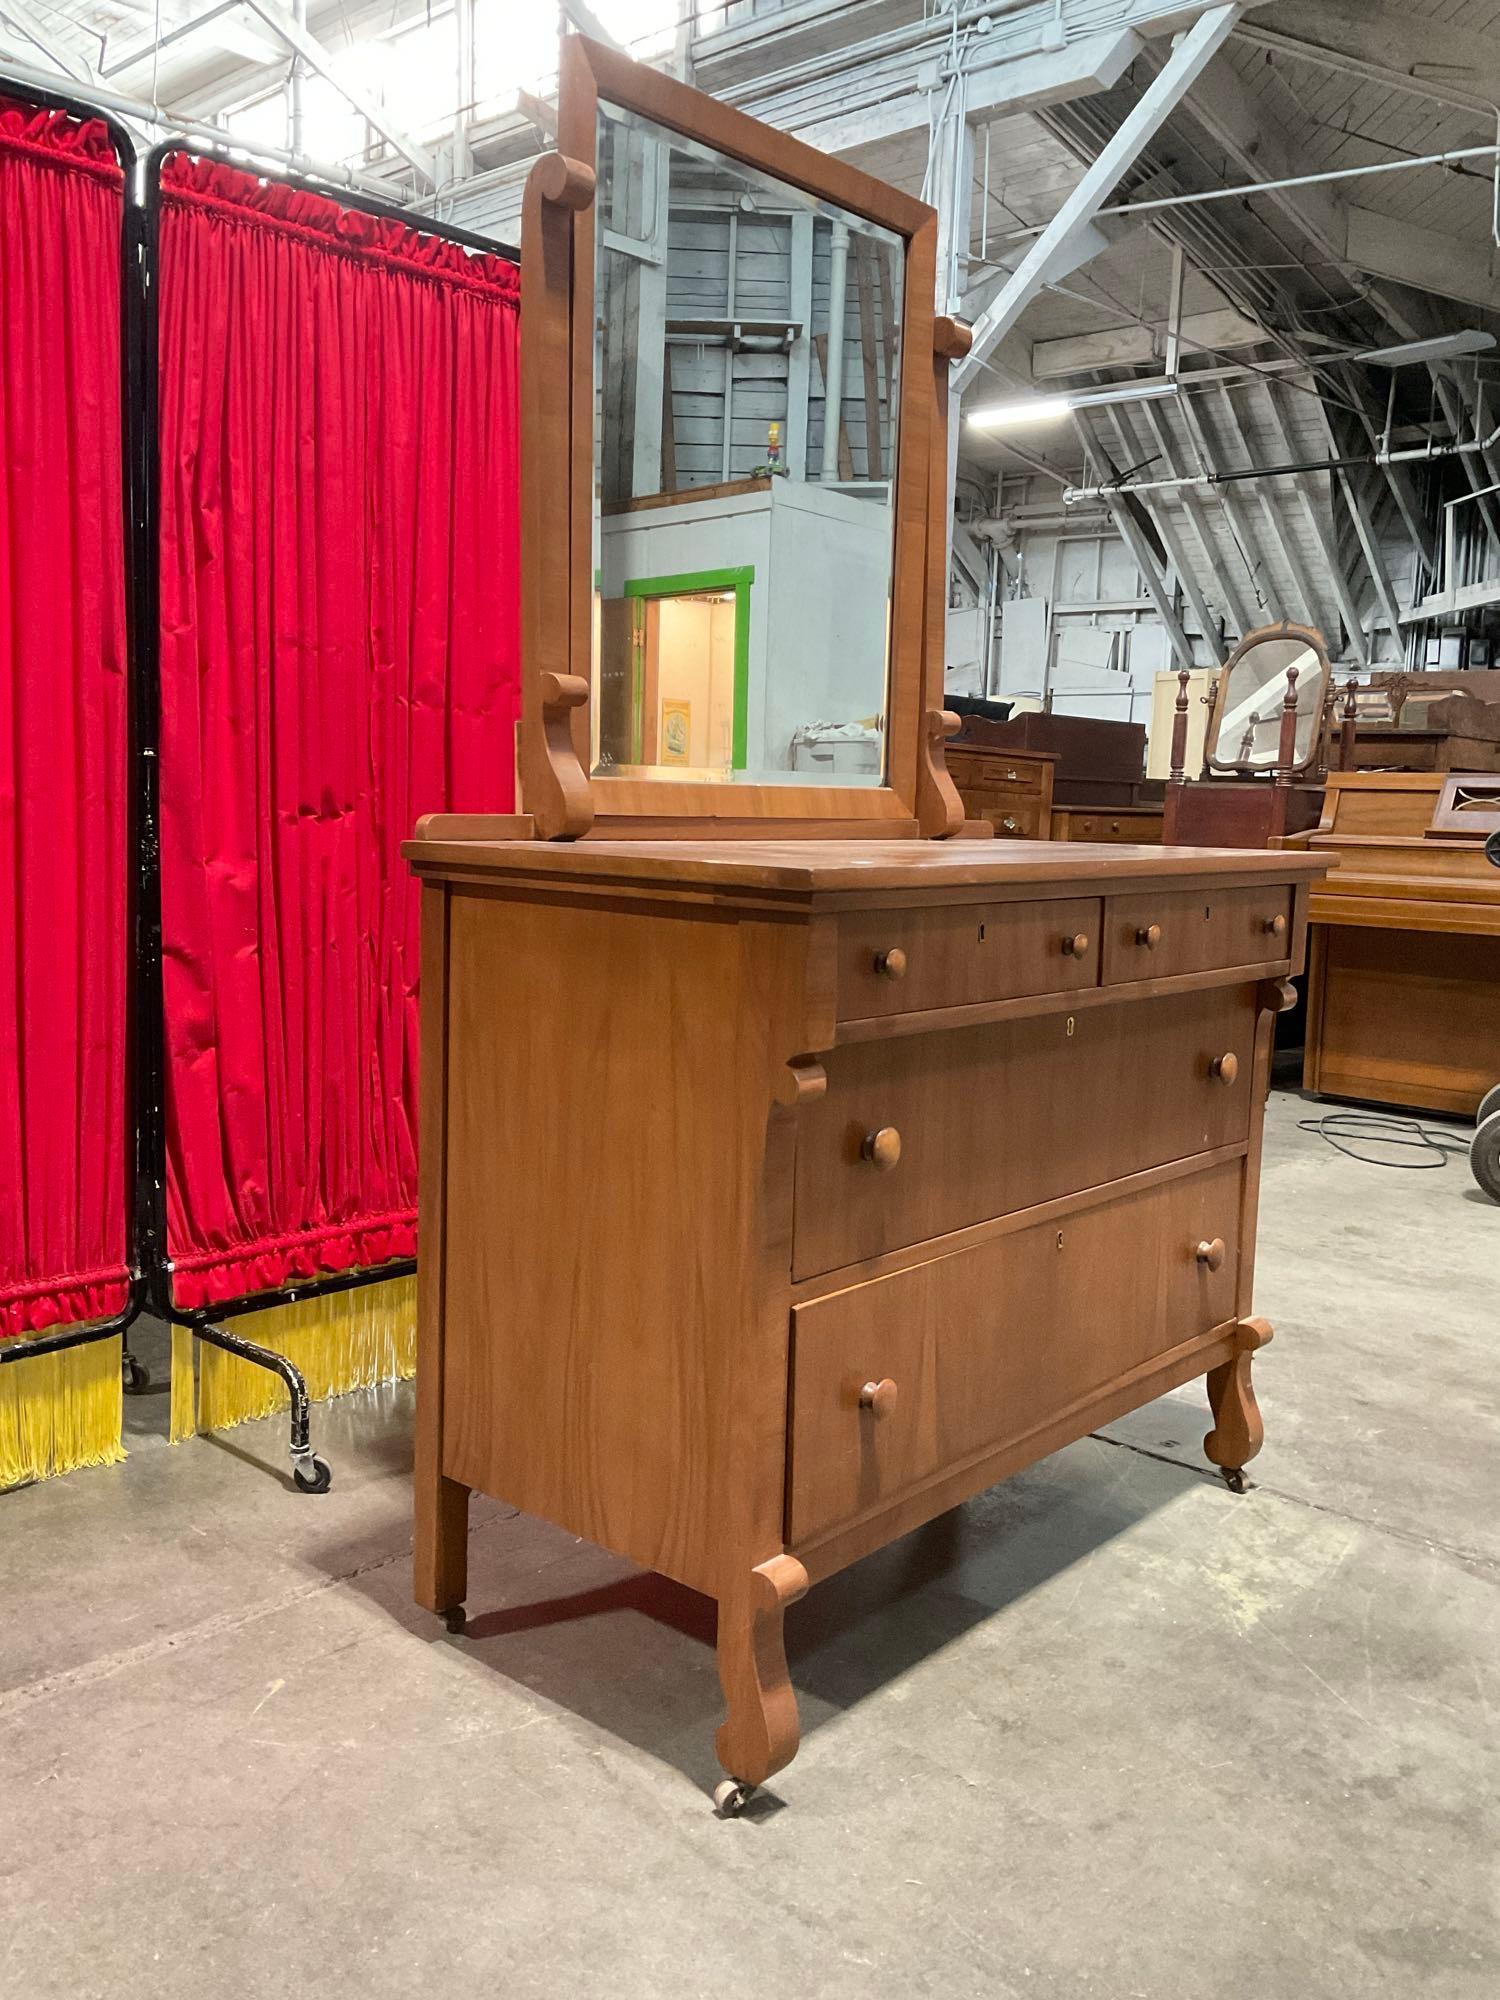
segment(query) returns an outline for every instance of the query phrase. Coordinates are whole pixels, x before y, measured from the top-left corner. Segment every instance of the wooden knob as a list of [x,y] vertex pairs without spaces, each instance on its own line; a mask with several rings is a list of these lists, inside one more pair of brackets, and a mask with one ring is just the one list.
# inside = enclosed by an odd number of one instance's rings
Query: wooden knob
[[879,1381],[868,1381],[862,1385],[859,1395],[859,1408],[869,1411],[876,1421],[882,1421],[894,1412],[898,1396],[897,1384],[891,1378],[884,1378]]
[[889,1171],[897,1165],[901,1156],[901,1138],[898,1130],[893,1127],[883,1127],[867,1134],[861,1144],[861,1158],[870,1162],[880,1171]]
[[874,968],[876,974],[892,980],[902,979],[906,975],[908,963],[905,951],[897,947],[875,953]]
[[1232,1051],[1211,1059],[1209,1073],[1211,1077],[1227,1086],[1233,1085],[1239,1073],[1239,1064],[1237,1056]]
[[1262,928],[1265,933],[1279,938],[1285,935],[1287,930],[1287,921],[1285,916],[1280,914],[1264,919]]
[[1216,1237],[1211,1240],[1200,1241],[1196,1248],[1196,1260],[1211,1271],[1217,1272],[1225,1262],[1226,1246],[1223,1239]]
[[1081,933],[1062,937],[1061,948],[1063,955],[1081,959],[1087,953],[1090,941],[1087,934]]
[[1136,940],[1137,944],[1153,950],[1161,943],[1162,934],[1161,925],[1153,923],[1147,926],[1138,928],[1136,932]]

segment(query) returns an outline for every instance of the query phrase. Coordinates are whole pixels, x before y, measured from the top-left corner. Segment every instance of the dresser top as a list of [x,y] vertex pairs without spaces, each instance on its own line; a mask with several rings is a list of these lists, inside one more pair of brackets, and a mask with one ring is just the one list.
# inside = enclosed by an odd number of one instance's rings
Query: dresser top
[[1164,884],[1179,881],[1277,882],[1324,875],[1333,858],[1304,852],[993,840],[858,839],[617,841],[437,840],[408,841],[402,851],[421,874],[469,880],[518,880],[650,885],[659,889],[748,891],[794,898],[872,891],[896,891],[914,895],[975,888],[1003,896],[1010,890],[1034,895],[1038,886],[1054,885],[1060,895],[1091,885]]

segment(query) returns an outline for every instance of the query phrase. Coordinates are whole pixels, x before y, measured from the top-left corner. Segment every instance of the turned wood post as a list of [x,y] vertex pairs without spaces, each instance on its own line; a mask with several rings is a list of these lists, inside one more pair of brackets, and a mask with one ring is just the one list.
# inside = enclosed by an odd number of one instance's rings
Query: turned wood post
[[1356,677],[1352,673],[1347,683],[1341,721],[1340,738],[1339,769],[1348,772],[1354,768],[1355,743],[1357,724],[1356,692],[1358,683]]
[[1190,670],[1180,669],[1178,675],[1179,688],[1175,703],[1171,752],[1170,782],[1174,785],[1184,784],[1189,705],[1188,690],[1191,678]]
[[1275,776],[1276,783],[1283,787],[1289,786],[1296,755],[1297,705],[1297,685],[1299,670],[1295,664],[1287,668],[1287,690],[1282,709],[1277,765]]

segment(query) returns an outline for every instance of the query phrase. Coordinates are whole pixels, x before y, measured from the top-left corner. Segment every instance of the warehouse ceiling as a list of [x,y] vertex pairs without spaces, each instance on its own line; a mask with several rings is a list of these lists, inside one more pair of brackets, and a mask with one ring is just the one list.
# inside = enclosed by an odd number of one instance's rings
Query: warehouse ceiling
[[[1494,145],[1500,85],[1500,0],[1253,0],[1239,9],[1231,34],[1130,160],[1109,207],[1349,169],[1383,171],[1233,199],[1096,218],[1087,253],[1034,289],[966,392],[965,404],[1161,378],[1180,262],[1180,396],[1157,404],[1131,403],[1004,436],[964,423],[960,453],[971,481],[1025,474],[1055,489],[1367,456],[1389,422],[1397,444],[1450,443],[1494,428],[1500,366],[1472,358],[1391,370],[1342,357],[1448,330],[1500,333],[1500,269],[1492,157],[1407,166],[1424,155]],[[956,74],[967,92],[969,224],[955,250],[956,304],[979,317],[1172,58],[1173,39],[1208,11],[1198,0],[731,0],[728,5],[662,0],[565,0],[564,14],[655,59],[689,56],[699,84],[952,209],[938,145]],[[514,238],[527,164],[549,141],[558,13],[548,0],[472,0],[472,65],[461,72],[455,11],[441,0],[310,0],[305,9],[302,149],[437,213]],[[1430,584],[1439,501],[1500,480],[1500,454],[1475,454],[1418,474],[1363,469],[1144,496],[1137,510],[1151,547],[1192,572],[1200,597],[1231,632],[1263,614],[1311,616],[1360,656],[1360,637]],[[246,145],[287,145],[295,20],[281,0],[0,0],[0,50],[35,68],[158,106],[164,119],[205,121]],[[1500,514],[1488,498],[1473,507],[1500,570]],[[468,92],[461,145],[452,137],[462,92]]]

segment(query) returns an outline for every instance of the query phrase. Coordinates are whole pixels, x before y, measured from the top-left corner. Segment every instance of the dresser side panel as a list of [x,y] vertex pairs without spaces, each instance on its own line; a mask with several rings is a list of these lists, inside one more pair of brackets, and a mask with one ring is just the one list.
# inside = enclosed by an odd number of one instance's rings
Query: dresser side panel
[[472,892],[452,898],[443,1432],[446,1473],[704,1591],[781,1549],[794,1114],[774,1093],[804,1033],[808,926],[698,910],[591,908]]

